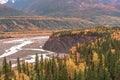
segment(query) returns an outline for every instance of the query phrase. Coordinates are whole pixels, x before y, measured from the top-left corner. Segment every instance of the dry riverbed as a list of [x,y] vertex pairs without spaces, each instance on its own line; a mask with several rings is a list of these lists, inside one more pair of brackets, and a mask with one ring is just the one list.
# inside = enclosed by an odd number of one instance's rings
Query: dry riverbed
[[42,47],[44,44],[49,38],[49,36],[37,36],[35,37],[30,37],[18,38],[14,38],[4,39],[0,40],[0,64],[2,64],[2,61],[4,57],[7,57],[7,60],[12,60],[10,61],[15,62],[16,58],[19,57],[21,61],[25,61],[26,62],[31,63],[35,61],[34,58],[35,60],[35,55],[37,52],[40,59],[42,54],[43,56],[43,58],[51,58],[55,53],[50,51],[44,50],[43,51]]

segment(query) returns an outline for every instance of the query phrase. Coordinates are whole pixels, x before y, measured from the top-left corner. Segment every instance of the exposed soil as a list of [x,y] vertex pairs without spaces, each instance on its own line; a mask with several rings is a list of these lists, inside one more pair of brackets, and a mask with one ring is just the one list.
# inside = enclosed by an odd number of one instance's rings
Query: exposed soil
[[52,36],[54,37],[52,37],[44,44],[43,49],[51,51],[58,53],[66,53],[70,50],[72,46],[76,45],[79,41],[79,43],[91,42],[89,41],[94,40],[98,37],[94,36],[82,36],[78,35],[70,36],[72,35],[69,36],[68,34],[67,36],[57,37]]

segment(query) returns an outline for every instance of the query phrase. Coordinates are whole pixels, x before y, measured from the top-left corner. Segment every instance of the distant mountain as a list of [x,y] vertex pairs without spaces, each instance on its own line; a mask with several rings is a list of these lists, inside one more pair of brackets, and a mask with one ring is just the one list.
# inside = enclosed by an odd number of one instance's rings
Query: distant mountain
[[120,12],[120,0],[16,0],[15,3],[13,3],[9,1],[8,1],[7,5],[8,5],[17,9],[22,10],[26,12],[33,13],[39,15],[47,15],[51,16],[66,17],[77,17],[84,18],[88,17],[86,18],[93,17],[102,15],[119,16]]
[[21,16],[25,15],[23,16],[27,15],[29,15],[23,12],[12,8],[4,5],[2,4],[0,4],[0,16]]
[[[87,21],[91,22],[96,25],[93,26],[120,26],[120,0],[17,0],[11,1],[13,0],[7,0],[9,1],[5,4],[16,9],[21,10],[25,12],[30,13],[37,15],[47,16],[58,17],[77,18],[79,18],[86,21],[87,22],[83,24],[88,24]],[[74,27],[75,22],[74,25],[69,24],[73,27],[67,27],[69,26],[67,26],[62,29],[66,29],[66,27],[71,29],[72,28],[77,28],[86,27],[85,25],[79,26],[81,25]],[[63,24],[68,24],[67,22]],[[73,22],[75,21],[73,19],[72,23]],[[91,26],[90,24],[89,27]],[[58,26],[57,28],[59,29]],[[41,25],[40,23],[39,25]]]
[[104,3],[113,3],[111,4],[116,3],[120,2],[120,0],[100,0]]

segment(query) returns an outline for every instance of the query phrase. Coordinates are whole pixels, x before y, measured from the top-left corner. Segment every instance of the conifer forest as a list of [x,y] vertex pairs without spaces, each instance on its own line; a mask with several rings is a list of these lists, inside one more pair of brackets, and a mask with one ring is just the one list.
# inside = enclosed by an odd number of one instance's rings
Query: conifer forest
[[66,31],[54,33],[52,36],[60,37],[66,35],[76,35],[76,34],[80,36],[96,36],[98,37],[94,40],[89,41],[91,42],[79,43],[79,42],[71,48],[67,54],[62,58],[61,58],[58,56],[54,56],[50,59],[43,59],[43,57],[41,54],[41,60],[36,53],[35,63],[20,62],[20,59],[18,58],[16,59],[17,63],[17,65],[16,67],[12,67],[12,65],[11,61],[8,61],[6,56],[5,58],[4,58],[1,66],[0,67],[0,80],[120,80],[120,28],[116,27],[112,28],[102,27],[97,27],[99,28],[94,28],[82,30]]

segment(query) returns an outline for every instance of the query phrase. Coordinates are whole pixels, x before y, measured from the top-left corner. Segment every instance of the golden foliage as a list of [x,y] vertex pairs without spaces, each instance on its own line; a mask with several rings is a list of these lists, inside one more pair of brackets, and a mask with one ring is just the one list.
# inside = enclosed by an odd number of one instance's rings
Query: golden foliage
[[68,72],[68,74],[72,76],[70,77],[73,77],[74,72],[77,68],[74,62],[70,57],[68,60],[67,58],[66,65]]
[[83,72],[84,72],[86,64],[87,63],[83,62],[81,64],[80,62],[77,68],[78,72],[79,71],[81,70]]
[[120,30],[116,31],[114,31],[111,35],[112,38],[118,40],[120,40]]
[[99,61],[98,54],[95,52],[93,52],[93,59],[92,60],[96,67],[98,65]]
[[115,52],[115,49],[111,49],[111,53],[114,54],[115,54],[116,50]]
[[[28,76],[26,74],[22,73],[18,73],[18,71],[14,71],[14,72],[16,76],[16,80],[22,80],[22,79],[24,76],[24,80],[30,80]],[[14,80],[13,78],[12,80]]]

